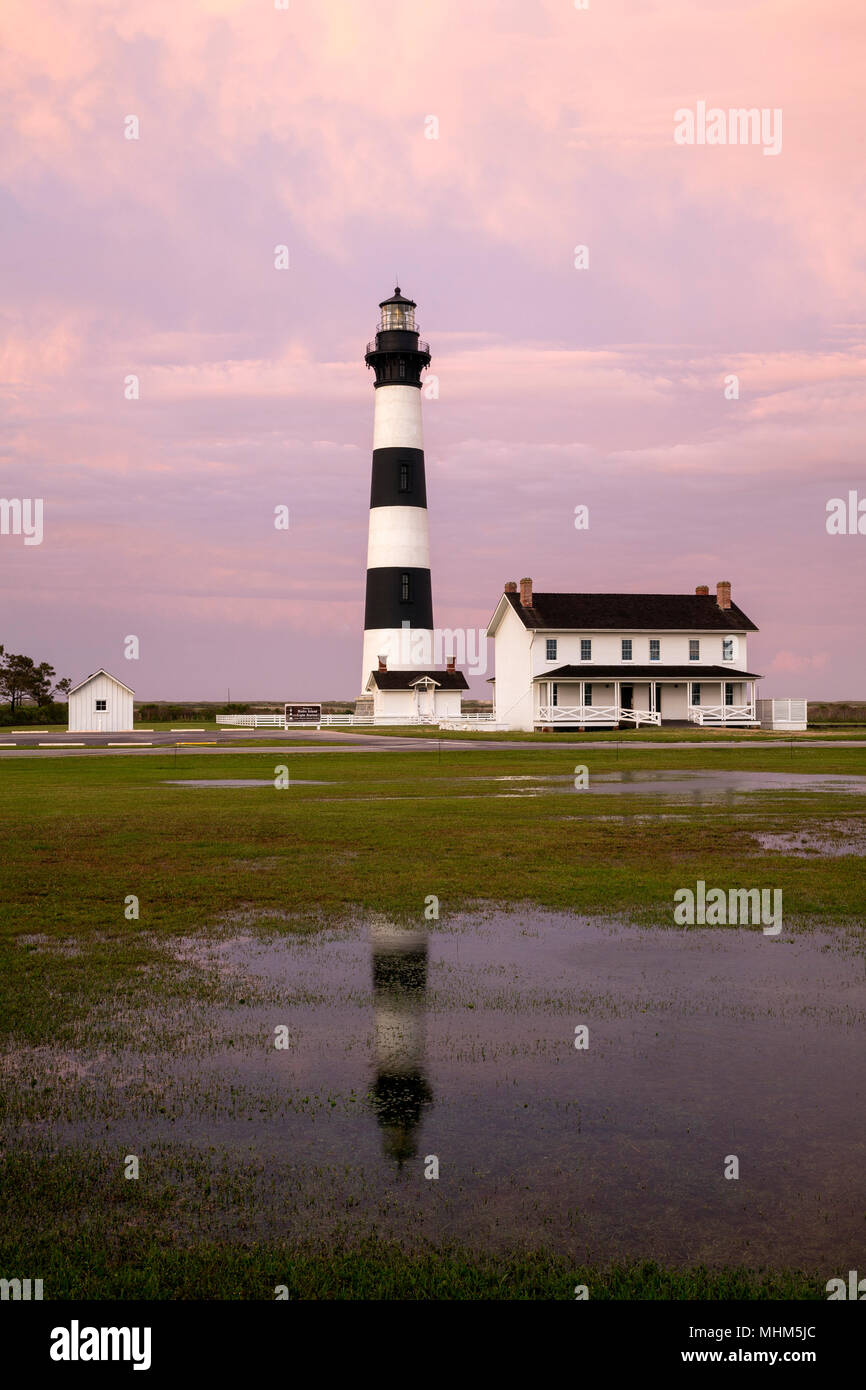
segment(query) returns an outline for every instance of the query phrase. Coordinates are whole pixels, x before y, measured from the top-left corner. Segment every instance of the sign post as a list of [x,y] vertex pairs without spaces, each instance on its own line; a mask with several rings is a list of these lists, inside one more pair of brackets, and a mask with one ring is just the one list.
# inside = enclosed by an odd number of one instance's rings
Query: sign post
[[296,724],[321,723],[321,704],[308,703],[304,704],[287,704],[285,706],[285,725]]

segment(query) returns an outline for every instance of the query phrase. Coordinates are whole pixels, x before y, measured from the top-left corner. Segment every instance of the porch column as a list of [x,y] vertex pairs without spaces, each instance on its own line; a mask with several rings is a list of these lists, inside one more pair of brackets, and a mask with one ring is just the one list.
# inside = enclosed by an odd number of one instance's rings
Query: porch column
[[692,706],[692,682],[690,679],[687,683],[687,721],[692,722],[693,707]]
[[580,697],[581,719],[582,721],[585,717],[585,681],[581,678],[580,685]]
[[621,717],[620,698],[620,680],[615,680],[615,715],[617,723],[619,723]]
[[726,724],[725,684],[723,680],[720,684],[720,710],[722,723]]

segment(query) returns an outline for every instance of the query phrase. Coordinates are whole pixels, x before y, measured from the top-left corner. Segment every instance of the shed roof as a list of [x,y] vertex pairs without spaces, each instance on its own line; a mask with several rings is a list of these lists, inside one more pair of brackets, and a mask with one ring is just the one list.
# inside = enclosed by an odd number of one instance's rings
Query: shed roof
[[104,668],[99,668],[98,670],[87,677],[69,690],[70,695],[81,689],[91,681],[101,675],[106,677],[120,686],[131,694],[135,691],[110,673]]

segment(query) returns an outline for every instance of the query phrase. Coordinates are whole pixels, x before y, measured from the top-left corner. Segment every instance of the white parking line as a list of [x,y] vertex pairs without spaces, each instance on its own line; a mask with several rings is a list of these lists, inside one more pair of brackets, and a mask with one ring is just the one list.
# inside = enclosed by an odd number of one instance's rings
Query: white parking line
[[[150,742],[144,742],[135,741],[131,742],[108,742],[107,747],[151,747],[154,745]],[[73,745],[64,745],[67,746],[75,746]]]
[[76,747],[85,747],[84,742],[65,742],[61,743],[51,742],[43,742],[38,744],[39,747],[55,748]]
[[187,726],[182,727],[184,728],[171,728],[170,732],[205,732],[206,730],[204,727],[198,728]]

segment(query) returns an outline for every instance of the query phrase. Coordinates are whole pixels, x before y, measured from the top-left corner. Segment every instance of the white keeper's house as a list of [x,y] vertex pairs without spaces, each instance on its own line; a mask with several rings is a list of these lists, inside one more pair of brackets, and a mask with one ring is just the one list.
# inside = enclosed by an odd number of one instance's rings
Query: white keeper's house
[[690,723],[719,726],[756,726],[755,682],[761,678],[748,669],[747,642],[756,625],[732,602],[730,582],[722,581],[712,596],[707,586],[698,586],[693,594],[534,593],[531,578],[507,584],[486,632],[495,641],[495,722],[515,730],[628,726]]

